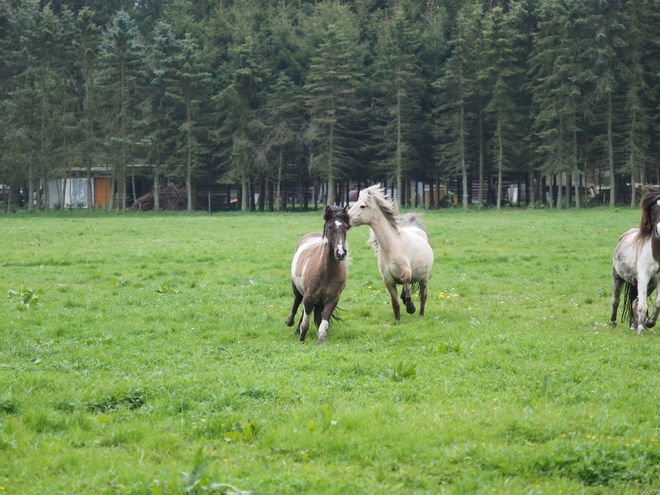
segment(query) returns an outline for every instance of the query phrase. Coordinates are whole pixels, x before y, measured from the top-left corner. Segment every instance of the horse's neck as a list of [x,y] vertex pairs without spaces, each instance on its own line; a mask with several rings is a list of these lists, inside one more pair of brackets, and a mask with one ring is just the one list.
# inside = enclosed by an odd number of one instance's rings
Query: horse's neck
[[370,226],[374,232],[375,235],[378,242],[378,249],[386,255],[390,253],[397,248],[399,244],[397,242],[400,238],[400,234],[397,230],[380,211],[373,218]]
[[656,262],[660,263],[660,239],[658,239],[655,235],[651,235],[651,245],[653,258]]

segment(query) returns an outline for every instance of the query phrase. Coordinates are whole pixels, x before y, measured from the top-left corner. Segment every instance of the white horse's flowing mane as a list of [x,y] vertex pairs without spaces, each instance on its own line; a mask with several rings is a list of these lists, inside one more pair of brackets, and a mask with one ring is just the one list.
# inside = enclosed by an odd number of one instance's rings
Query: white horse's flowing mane
[[398,207],[396,203],[387,199],[384,187],[379,183],[364,189],[361,191],[359,196],[364,202],[373,206],[377,206],[391,225],[398,231],[400,220]]

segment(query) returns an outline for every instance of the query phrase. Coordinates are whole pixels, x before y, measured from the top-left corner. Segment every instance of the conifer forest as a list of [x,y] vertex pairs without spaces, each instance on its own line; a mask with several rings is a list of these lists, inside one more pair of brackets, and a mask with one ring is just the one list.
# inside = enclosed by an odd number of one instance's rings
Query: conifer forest
[[[660,0],[51,0],[0,0],[0,197],[5,211],[15,208],[51,210],[65,206],[51,197],[72,178],[82,182],[91,194],[95,178],[103,177],[108,188],[105,201],[89,201],[85,208],[123,211],[139,203],[141,195],[151,193],[152,208],[162,209],[168,187],[180,195],[185,209],[205,209],[217,192],[236,209],[272,211],[346,202],[350,191],[381,181],[402,205],[426,207],[516,204],[560,208],[605,205],[637,205],[644,184],[660,182],[659,144],[660,140]],[[516,199],[507,194],[516,185]]]

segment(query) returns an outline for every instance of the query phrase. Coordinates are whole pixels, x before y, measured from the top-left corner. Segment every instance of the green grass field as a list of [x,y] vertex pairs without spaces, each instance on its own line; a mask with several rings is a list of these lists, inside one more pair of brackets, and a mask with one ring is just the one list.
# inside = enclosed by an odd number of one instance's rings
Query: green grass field
[[321,214],[167,214],[87,215],[83,213],[29,216],[25,213],[0,219],[0,494],[117,494],[233,493],[276,494],[656,494],[660,492],[660,337],[651,331],[640,338],[623,324],[613,331],[608,325],[612,253],[620,234],[639,223],[639,210],[526,210],[425,213],[435,257],[426,316],[404,314],[396,323],[363,226],[349,232],[351,263],[348,284],[340,303],[342,321],[332,324],[325,345],[317,347],[315,326],[302,345],[284,321],[292,301],[288,268],[299,236],[322,227]]

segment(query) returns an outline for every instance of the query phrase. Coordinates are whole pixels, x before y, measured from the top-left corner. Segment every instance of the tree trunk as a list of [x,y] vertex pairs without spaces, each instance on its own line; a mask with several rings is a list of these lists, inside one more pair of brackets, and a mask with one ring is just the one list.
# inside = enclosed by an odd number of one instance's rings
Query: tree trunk
[[563,194],[562,188],[563,190],[563,172],[562,174],[561,172],[557,174],[557,186],[558,190],[557,197],[557,209],[561,210],[562,208]]
[[614,158],[613,137],[613,121],[612,98],[611,94],[608,94],[607,109],[607,139],[608,159],[610,178],[611,189],[610,190],[610,199],[609,206],[613,208],[616,204],[616,194]]
[[154,173],[154,181],[153,185],[154,191],[154,211],[158,211],[160,210],[160,206],[159,189],[160,189],[157,169]]
[[498,170],[498,177],[497,182],[498,186],[497,195],[497,209],[500,210],[501,208],[502,185],[503,163],[503,147],[502,124],[502,117],[499,117],[497,124],[498,154],[497,164]]

